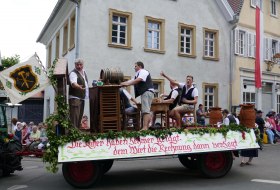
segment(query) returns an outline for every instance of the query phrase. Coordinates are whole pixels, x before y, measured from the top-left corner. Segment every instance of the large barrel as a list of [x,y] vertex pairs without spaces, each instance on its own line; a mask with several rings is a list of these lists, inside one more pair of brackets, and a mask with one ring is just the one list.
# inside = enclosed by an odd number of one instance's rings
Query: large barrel
[[116,68],[110,68],[112,69],[106,68],[108,69],[102,69],[100,73],[100,80],[102,80],[104,84],[104,85],[113,84],[119,84],[124,80],[124,76],[122,71],[120,69]]
[[240,120],[240,124],[245,126],[249,128],[254,128],[255,126],[256,112],[255,114],[254,105],[252,104],[241,104],[243,105],[239,105],[241,106],[240,115],[239,114]]
[[211,109],[210,107],[209,120],[209,124],[211,125],[215,125],[219,122],[222,122],[223,116],[221,110],[221,108],[219,107],[212,107]]

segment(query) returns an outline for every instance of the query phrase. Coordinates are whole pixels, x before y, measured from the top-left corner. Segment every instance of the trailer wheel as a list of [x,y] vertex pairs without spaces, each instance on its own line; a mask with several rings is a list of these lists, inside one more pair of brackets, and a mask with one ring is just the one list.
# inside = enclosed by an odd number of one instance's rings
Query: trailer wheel
[[201,154],[199,158],[199,168],[203,176],[207,177],[208,178],[217,178],[225,176],[230,170],[232,166],[233,160],[231,152],[213,152],[209,153]]
[[101,162],[103,173],[103,174],[107,173],[112,167],[114,162],[114,160],[105,160],[101,161]]
[[189,169],[197,169],[198,167],[198,163],[197,156],[195,155],[188,155],[180,154],[182,155],[178,155],[179,160],[183,166]]
[[62,169],[63,175],[66,181],[71,185],[77,188],[87,188],[92,186],[98,182],[101,178],[103,174],[102,168],[101,164],[95,161],[85,161],[81,162],[69,162],[63,163]]

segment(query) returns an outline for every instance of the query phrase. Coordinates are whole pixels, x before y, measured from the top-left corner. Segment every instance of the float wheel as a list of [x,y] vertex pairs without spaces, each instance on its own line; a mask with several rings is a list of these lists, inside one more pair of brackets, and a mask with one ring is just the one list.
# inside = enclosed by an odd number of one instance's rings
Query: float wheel
[[95,161],[83,161],[79,162],[67,162],[63,163],[62,169],[63,175],[66,181],[71,185],[78,188],[87,188],[92,186],[98,182],[101,178],[103,174],[102,167],[100,163]]
[[213,152],[209,153],[204,153],[199,156],[199,163],[198,163],[200,171],[201,171],[202,175],[208,178],[217,178],[225,176],[230,170],[232,166],[233,161],[232,154],[231,152]]

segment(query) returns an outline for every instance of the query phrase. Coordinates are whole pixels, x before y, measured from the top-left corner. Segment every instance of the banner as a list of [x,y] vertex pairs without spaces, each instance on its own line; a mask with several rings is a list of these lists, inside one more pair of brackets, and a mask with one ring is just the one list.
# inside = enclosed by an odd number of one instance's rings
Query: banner
[[208,133],[203,135],[186,133],[178,133],[174,132],[169,136],[163,139],[152,136],[148,136],[136,138],[103,139],[91,140],[87,142],[81,140],[68,143],[59,147],[58,162],[67,162],[91,160],[117,159],[124,158],[129,158],[144,157],[157,156],[198,153],[206,152],[225,151],[247,149],[255,149],[259,148],[254,131],[251,129],[250,133],[243,133],[236,131],[229,131],[226,136],[226,139],[221,133],[211,134]]
[[256,6],[256,51],[255,68],[255,86],[257,89],[261,88],[261,64],[263,61],[263,14],[259,7],[260,6]]
[[12,104],[16,104],[44,90],[48,86],[50,85],[50,82],[45,71],[43,67],[40,63],[38,58],[36,54],[30,58],[25,62],[17,64],[0,72],[0,79],[10,100]]

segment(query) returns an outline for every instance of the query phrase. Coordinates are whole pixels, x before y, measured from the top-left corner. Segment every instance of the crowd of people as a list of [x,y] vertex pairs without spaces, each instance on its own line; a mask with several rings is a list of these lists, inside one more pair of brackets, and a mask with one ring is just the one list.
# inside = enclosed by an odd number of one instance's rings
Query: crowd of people
[[12,132],[17,139],[18,140],[20,141],[23,146],[26,146],[31,150],[39,149],[40,150],[46,147],[48,142],[47,133],[46,134],[47,125],[44,123],[40,123],[37,125],[35,125],[32,121],[28,124],[25,122],[19,122],[16,118],[12,118]]

